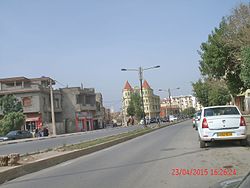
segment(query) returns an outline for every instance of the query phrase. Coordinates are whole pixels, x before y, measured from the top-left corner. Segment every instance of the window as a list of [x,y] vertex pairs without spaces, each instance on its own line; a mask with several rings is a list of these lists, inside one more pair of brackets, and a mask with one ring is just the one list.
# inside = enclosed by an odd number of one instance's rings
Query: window
[[31,97],[24,97],[23,99],[22,97],[22,102],[24,107],[32,106],[32,104]]
[[220,107],[216,108],[209,108],[204,110],[205,117],[209,116],[213,116],[228,115],[239,115],[239,110],[238,112],[237,108],[233,107]]
[[54,102],[55,102],[55,108],[60,108],[60,106],[59,99],[57,97]]
[[80,104],[80,96],[78,95],[76,95],[76,104]]

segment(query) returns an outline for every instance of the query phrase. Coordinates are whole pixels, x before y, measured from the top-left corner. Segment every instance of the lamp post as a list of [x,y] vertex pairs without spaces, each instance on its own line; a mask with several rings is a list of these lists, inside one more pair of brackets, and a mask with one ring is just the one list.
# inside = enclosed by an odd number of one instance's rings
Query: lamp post
[[[172,115],[172,108],[171,95],[171,89],[169,88],[168,90],[160,89],[159,90],[159,91],[163,91],[168,92],[169,101],[170,105],[170,115]],[[173,88],[176,89],[180,89],[178,86],[177,88]],[[173,90],[173,89],[172,88],[172,90]]]
[[137,69],[121,69],[121,71],[137,71],[139,75],[140,87],[141,99],[141,103],[143,115],[143,118],[144,126],[146,126],[146,122],[145,115],[144,106],[143,91],[142,85],[143,77],[143,71],[151,69],[159,68],[160,66],[158,65],[156,66],[154,66],[146,68],[140,67]]
[[51,111],[52,125],[52,131],[53,133],[51,134],[56,135],[56,131],[55,118],[54,107],[53,92],[53,86],[52,88],[53,80],[51,79],[49,79],[50,83],[49,85],[50,89],[50,95],[51,107]]

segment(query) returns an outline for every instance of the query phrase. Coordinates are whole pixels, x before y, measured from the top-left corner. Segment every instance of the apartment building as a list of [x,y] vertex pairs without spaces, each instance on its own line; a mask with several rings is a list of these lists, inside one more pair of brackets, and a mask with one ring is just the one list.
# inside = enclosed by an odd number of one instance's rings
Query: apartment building
[[163,99],[161,102],[161,117],[164,117],[169,114],[178,114],[182,111],[188,108],[195,108],[196,111],[201,110],[202,106],[201,105],[194,96],[190,95],[186,95],[184,96],[177,96]]
[[[153,89],[151,88],[146,80],[144,80],[142,87],[144,103],[144,108],[145,116],[149,118],[158,117],[160,113],[160,97],[156,95],[153,93]],[[132,88],[132,87],[127,80],[123,89],[122,108],[122,112],[125,118],[126,116],[127,118],[127,109],[129,105],[131,98],[132,93],[136,92],[140,93],[140,89],[141,88],[137,87]],[[126,122],[125,119],[124,122]]]

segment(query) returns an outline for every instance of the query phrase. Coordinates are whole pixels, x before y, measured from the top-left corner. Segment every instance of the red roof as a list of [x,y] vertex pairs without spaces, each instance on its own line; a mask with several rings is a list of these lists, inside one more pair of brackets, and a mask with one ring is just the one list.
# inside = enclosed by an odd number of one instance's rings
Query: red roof
[[124,89],[129,90],[133,90],[133,89],[127,80],[124,87]]
[[142,86],[144,89],[151,89],[147,81],[145,79]]

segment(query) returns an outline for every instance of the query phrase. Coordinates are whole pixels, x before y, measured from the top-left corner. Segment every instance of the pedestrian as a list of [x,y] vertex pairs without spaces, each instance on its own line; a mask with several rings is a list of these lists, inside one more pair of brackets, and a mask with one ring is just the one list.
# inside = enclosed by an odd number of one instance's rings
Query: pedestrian
[[35,130],[35,137],[39,137],[39,131],[37,127]]
[[48,136],[49,134],[48,128],[46,126],[43,130],[43,136]]
[[43,131],[40,127],[39,130],[39,137],[43,137]]
[[160,119],[161,118],[157,117],[157,123],[160,124]]

